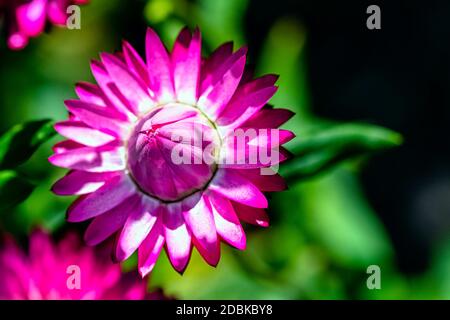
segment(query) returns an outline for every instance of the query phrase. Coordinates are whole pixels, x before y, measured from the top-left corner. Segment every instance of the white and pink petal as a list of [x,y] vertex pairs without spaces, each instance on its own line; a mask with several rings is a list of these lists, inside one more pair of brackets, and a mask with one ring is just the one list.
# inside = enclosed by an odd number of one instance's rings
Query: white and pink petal
[[233,169],[222,169],[217,170],[216,174],[210,183],[209,189],[214,191],[231,200],[250,206],[257,208],[267,208],[268,204],[267,200],[260,190],[248,180],[246,179]]
[[114,208],[122,203],[136,193],[136,186],[127,175],[123,175],[110,179],[106,184],[96,191],[90,194],[81,197],[76,201],[72,205],[69,209],[67,215],[67,220],[71,222],[78,222],[86,220],[104,213]]
[[215,225],[214,218],[209,200],[204,195],[194,208],[184,213],[184,218],[192,234],[192,238],[195,245],[198,250],[208,264],[215,266],[218,264],[220,257],[220,244],[217,237],[217,233]]
[[244,231],[232,205],[230,201],[222,196],[214,192],[210,192],[208,195],[211,205],[215,224],[217,232],[224,241],[236,248],[242,250],[246,249],[246,236]]
[[60,195],[81,195],[88,194],[94,192],[104,185],[107,181],[116,176],[120,174],[116,172],[94,173],[82,171],[74,171],[70,171],[66,176],[62,178],[53,185],[52,190],[55,194]]

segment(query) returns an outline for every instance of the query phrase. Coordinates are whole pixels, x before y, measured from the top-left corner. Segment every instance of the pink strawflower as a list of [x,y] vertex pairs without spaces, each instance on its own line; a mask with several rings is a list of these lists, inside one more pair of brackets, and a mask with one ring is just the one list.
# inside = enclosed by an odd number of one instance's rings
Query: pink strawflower
[[[161,292],[147,293],[146,286],[146,281],[142,281],[137,273],[122,273],[120,265],[112,263],[103,250],[82,246],[79,237],[74,233],[70,233],[57,243],[53,243],[49,235],[39,229],[30,236],[28,253],[23,251],[10,236],[5,236],[0,246],[0,300],[77,300],[81,299],[96,300],[122,300],[165,299]],[[73,278],[79,275],[78,279]]]
[[2,17],[6,20],[7,32],[8,36],[7,43],[9,48],[15,50],[23,49],[28,43],[29,38],[37,37],[43,32],[48,21],[52,25],[65,26],[68,15],[66,11],[70,5],[82,5],[88,3],[90,0],[0,0],[0,20]]
[[[242,250],[246,248],[246,238],[240,221],[268,227],[268,217],[264,210],[268,204],[263,192],[284,190],[284,180],[277,174],[261,175],[260,168],[273,166],[286,159],[287,152],[280,146],[294,137],[290,131],[275,129],[294,115],[289,110],[275,109],[265,105],[278,88],[274,86],[278,76],[268,75],[253,80],[244,70],[246,59],[246,49],[242,48],[234,52],[231,43],[222,44],[208,59],[201,59],[201,36],[197,29],[193,34],[186,28],[179,35],[170,54],[155,32],[148,28],[146,39],[146,63],[129,44],[124,42],[122,52],[115,54],[101,53],[101,61],[92,61],[91,68],[98,85],[81,82],[75,86],[80,100],[69,100],[65,102],[70,114],[70,120],[56,124],[55,129],[68,139],[56,145],[50,160],[52,164],[73,170],[54,185],[53,191],[60,195],[82,195],[68,210],[68,221],[77,222],[94,218],[84,236],[88,244],[95,245],[117,232],[116,246],[113,257],[121,262],[138,249],[139,271],[144,276],[152,270],[164,245],[174,269],[182,273],[187,266],[193,245],[210,265],[216,266],[220,258],[220,240]],[[234,134],[238,128],[252,129],[258,134],[243,144],[233,144],[237,139]],[[253,156],[264,149],[276,149],[278,153],[275,161],[267,162]],[[173,152],[188,156],[188,162],[179,163]]]

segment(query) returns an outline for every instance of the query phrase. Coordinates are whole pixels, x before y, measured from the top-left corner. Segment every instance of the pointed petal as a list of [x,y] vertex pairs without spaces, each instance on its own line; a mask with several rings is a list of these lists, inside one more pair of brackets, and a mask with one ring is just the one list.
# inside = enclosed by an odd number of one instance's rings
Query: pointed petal
[[136,192],[136,188],[134,184],[128,176],[120,176],[111,179],[102,187],[93,193],[82,197],[71,206],[68,211],[68,216],[67,220],[70,222],[80,222],[99,215],[112,209],[120,204]]
[[119,113],[126,117],[128,121],[132,122],[136,120],[136,116],[132,112],[132,108],[121,93],[110,77],[106,69],[102,63],[95,60],[91,62],[91,69],[95,79],[102,91],[105,97],[109,101],[105,101],[106,105],[110,106]]
[[155,94],[155,100],[161,103],[175,101],[175,97],[170,58],[166,49],[155,31],[148,27],[146,38],[146,55],[149,79],[150,88]]
[[102,61],[111,79],[119,90],[127,100],[132,108],[133,113],[138,114],[146,113],[154,104],[149,95],[144,82],[130,72],[125,64],[112,54],[103,53],[101,56]]
[[197,111],[189,109],[182,108],[178,105],[168,105],[163,108],[157,111],[157,113],[151,118],[152,126],[161,127],[164,125],[166,125],[184,120],[198,116]]
[[105,107],[106,107],[106,100],[104,95],[102,91],[98,85],[93,84],[85,82],[80,82],[75,85],[75,90],[78,96],[82,101],[100,106]]
[[115,137],[107,134],[99,130],[90,127],[79,121],[73,121],[72,120],[60,122],[55,124],[55,129],[58,133],[67,138],[84,145],[92,147],[98,147],[106,144],[115,140]]
[[125,157],[125,151],[123,147],[109,146],[104,147],[94,148],[88,147],[75,149],[53,155],[49,158],[49,162],[56,166],[76,170],[92,172],[108,172],[124,170],[126,168]]
[[91,193],[97,190],[105,184],[109,180],[114,177],[118,175],[118,173],[111,172],[101,173],[92,173],[81,171],[70,171],[68,174],[53,185],[52,190],[55,194],[62,195],[81,195]]
[[245,122],[241,125],[244,127],[255,128],[255,129],[264,128],[277,128],[286,122],[294,116],[293,112],[287,109],[278,109],[264,108],[258,112],[251,117]]
[[222,67],[225,62],[229,60],[233,53],[233,42],[227,42],[219,47],[211,54],[207,60],[205,60],[201,67],[201,80],[200,89],[199,93],[202,94],[211,84],[213,80],[214,76],[221,66]]
[[99,86],[96,85],[91,83],[85,82],[78,82],[75,86],[75,91],[82,102],[83,101],[89,103],[95,104],[99,106],[106,107],[106,101],[105,96]]
[[164,229],[162,219],[158,219],[149,234],[142,243],[138,250],[138,264],[139,272],[143,278],[152,271],[154,267],[162,249],[165,241],[164,238]]
[[181,210],[179,209],[171,209],[163,212],[163,218],[165,229],[165,236],[167,252],[170,261],[174,268],[180,273],[183,273],[189,261],[191,254],[191,232],[187,229]]
[[195,105],[197,101],[197,95],[200,72],[201,56],[201,36],[199,30],[196,29],[192,38],[189,30],[186,28],[180,32],[176,42],[175,42],[172,54],[172,62],[174,70],[174,81],[175,89],[178,101],[190,104]]
[[265,106],[277,91],[278,87],[271,87],[262,89],[257,92],[251,93],[240,99],[232,102],[227,106],[226,113],[222,114],[217,120],[217,122],[220,126],[227,127],[232,129],[241,126],[244,122],[261,109]]
[[289,130],[273,129],[237,128],[223,140],[219,163],[225,168],[247,169],[268,167],[276,165],[285,159],[280,146],[289,141],[296,136]]
[[[261,174],[261,169],[243,169],[241,170],[237,170],[238,173],[243,176],[250,181],[259,189],[264,192],[273,192],[285,190],[287,187],[285,180],[278,174],[272,171],[274,173],[271,175],[265,174]],[[265,170],[270,170],[269,168],[265,168]]]
[[141,57],[136,51],[127,41],[123,41],[123,47],[122,45],[125,61],[129,68],[147,85],[149,84],[148,74],[147,69],[147,67],[145,63]]
[[125,137],[129,130],[126,120],[122,118],[120,114],[110,109],[107,109],[103,107],[78,100],[67,100],[65,102],[67,109],[83,122],[91,127],[105,132],[116,137]]
[[267,75],[260,78],[258,78],[239,87],[232,99],[225,109],[220,114],[217,119],[218,124],[222,126],[226,126],[234,128],[238,127],[253,115],[263,108],[276,92],[277,88],[274,84],[278,77],[274,75]]
[[209,201],[206,197],[202,197],[202,199],[198,202],[196,206],[187,212],[184,212],[184,218],[192,233],[194,244],[207,263],[215,267],[218,263],[220,258],[220,246],[217,238],[217,234],[214,222],[214,219]]
[[232,205],[230,201],[218,194],[214,192],[210,192],[209,197],[212,207],[214,217],[214,221],[216,226],[217,232],[225,242],[243,251],[246,247],[246,238],[245,233],[243,229]]
[[222,169],[224,168],[218,170],[210,185],[209,189],[214,191],[231,200],[250,206],[258,208],[267,208],[268,205],[267,200],[260,190],[246,179],[233,170],[229,169]]
[[122,261],[130,257],[138,248],[147,236],[157,220],[157,209],[159,204],[158,201],[151,199],[142,199],[141,203],[130,213],[118,239],[115,252],[116,261]]
[[[270,149],[278,147],[292,140],[296,136],[292,132],[288,130],[278,129],[258,129],[256,138],[251,139],[248,143],[249,145],[256,146],[259,148],[265,148]],[[246,128],[243,129],[246,130]]]
[[85,148],[85,146],[74,141],[70,140],[65,140],[55,144],[52,148],[53,152],[57,154],[63,153],[74,150],[82,148]]
[[130,213],[135,211],[140,204],[140,196],[133,196],[128,199],[117,206],[106,212],[102,214],[95,217],[88,227],[84,236],[86,243],[91,246],[97,245],[105,240],[121,228],[123,227]]
[[229,64],[228,68],[222,74],[218,73],[211,83],[200,96],[198,100],[197,106],[210,116],[212,119],[216,119],[217,115],[220,114],[221,110],[226,107],[226,106],[234,94],[238,86],[244,71],[246,59],[246,50],[242,50],[235,53],[231,58],[231,63],[225,63],[226,67]]
[[243,221],[250,224],[257,225],[261,227],[269,227],[269,218],[265,210],[263,209],[250,207],[236,202],[232,202],[233,206],[239,218]]

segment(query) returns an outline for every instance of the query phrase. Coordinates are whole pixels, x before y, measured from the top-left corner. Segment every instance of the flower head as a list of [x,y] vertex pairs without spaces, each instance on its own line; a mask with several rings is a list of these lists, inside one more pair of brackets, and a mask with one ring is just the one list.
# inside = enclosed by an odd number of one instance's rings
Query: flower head
[[23,49],[28,43],[29,38],[36,37],[40,35],[45,29],[47,22],[56,25],[62,26],[66,24],[66,20],[68,16],[67,9],[70,5],[81,5],[86,4],[90,0],[0,0],[0,18],[4,17],[6,21],[7,31],[8,36],[7,43],[9,48],[15,50]]
[[287,152],[280,146],[294,137],[290,131],[276,129],[294,114],[284,109],[274,109],[266,105],[275,92],[276,75],[268,75],[255,79],[245,72],[246,49],[242,48],[233,53],[232,43],[223,44],[206,59],[201,58],[201,37],[198,29],[192,34],[187,28],[181,31],[170,54],[152,29],[148,29],[146,39],[146,63],[127,42],[123,42],[123,51],[116,54],[102,53],[100,61],[92,61],[91,68],[98,85],[80,82],[75,88],[80,100],[65,101],[71,116],[69,120],[56,124],[55,129],[68,139],[56,145],[49,161],[54,165],[72,169],[67,175],[55,184],[53,191],[60,195],[81,195],[68,211],[68,221],[77,222],[94,218],[86,232],[84,239],[93,246],[117,232],[115,259],[121,262],[138,249],[140,274],[145,275],[151,271],[164,246],[173,267],[180,272],[185,271],[194,245],[209,265],[216,266],[220,258],[220,242],[223,241],[239,249],[245,249],[246,239],[240,221],[263,226],[268,226],[268,218],[264,210],[268,204],[263,192],[283,190],[285,186],[283,179],[271,169],[286,158]]
[[0,299],[5,300],[77,300],[81,299],[98,300],[111,300],[122,299],[133,300],[163,298],[160,293],[146,294],[146,281],[142,281],[138,275],[133,273],[122,274],[120,265],[114,264],[99,250],[95,250],[90,247],[81,246],[80,240],[75,233],[67,234],[59,243],[53,243],[48,235],[42,231],[35,231],[30,238],[28,254],[22,250],[10,236],[4,237],[3,242],[0,246]]

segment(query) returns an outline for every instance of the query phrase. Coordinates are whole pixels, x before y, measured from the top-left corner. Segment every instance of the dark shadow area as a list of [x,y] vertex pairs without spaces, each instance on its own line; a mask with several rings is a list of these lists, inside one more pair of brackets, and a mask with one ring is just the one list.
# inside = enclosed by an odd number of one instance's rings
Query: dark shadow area
[[[269,29],[276,20],[285,17],[295,18],[305,26],[308,36],[306,51],[309,83],[312,97],[312,110],[317,116],[345,121],[367,121],[388,127],[404,134],[405,142],[402,147],[379,156],[371,160],[362,175],[363,184],[370,202],[386,226],[395,247],[400,268],[407,273],[423,272],[428,265],[430,251],[434,241],[446,235],[450,229],[449,211],[450,207],[450,147],[448,142],[450,113],[450,24],[450,3],[443,1],[348,1],[344,2],[279,0],[276,6],[269,0],[251,1],[246,20],[247,38],[253,53],[258,51]],[[381,30],[370,30],[366,28],[367,6],[377,4],[381,9]]]

